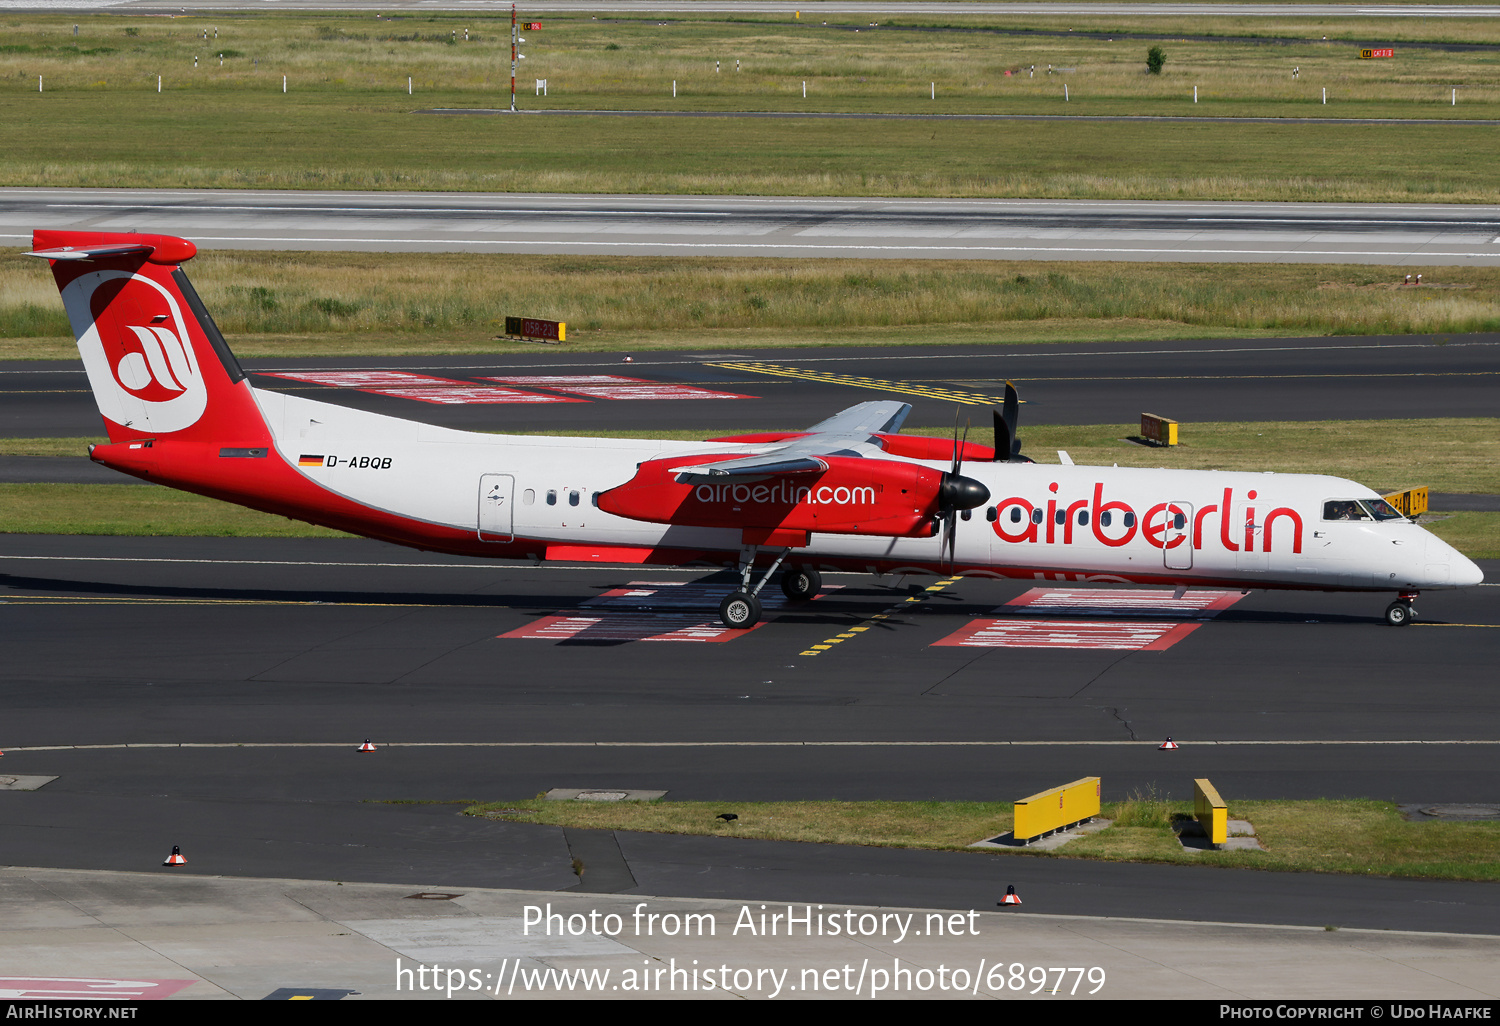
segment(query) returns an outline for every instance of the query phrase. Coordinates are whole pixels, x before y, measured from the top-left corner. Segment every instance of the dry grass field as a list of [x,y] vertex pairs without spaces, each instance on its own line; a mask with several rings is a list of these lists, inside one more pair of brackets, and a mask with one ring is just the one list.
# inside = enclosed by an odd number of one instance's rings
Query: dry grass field
[[[1427,268],[1424,286],[1401,287],[1387,269],[1341,265],[1207,265],[978,261],[883,261],[739,258],[644,258],[447,254],[298,253],[204,251],[188,269],[211,312],[242,356],[511,351],[526,344],[496,340],[519,295],[526,297],[526,315],[566,321],[571,350],[682,348],[707,345],[890,344],[1325,334],[1453,333],[1500,330],[1500,268]],[[0,359],[77,359],[56,287],[44,263],[16,255],[0,258]]]
[[[0,51],[0,184],[549,191],[1493,202],[1499,194],[1490,125],[1295,124],[1287,118],[1500,118],[1500,42],[1492,19],[1346,19],[1338,21],[1004,20],[909,18],[902,24],[815,24],[768,18],[652,20],[561,15],[528,35],[520,73],[521,109],[1271,118],[1270,123],[873,121],[571,117],[443,117],[415,110],[509,107],[509,24],[460,15],[226,15],[222,17],[47,16],[7,11]],[[1393,60],[1359,60],[1361,45],[1395,44]],[[1145,52],[1153,44],[1168,54],[1162,75],[1145,73]],[[549,81],[546,98],[533,95],[540,78]]]

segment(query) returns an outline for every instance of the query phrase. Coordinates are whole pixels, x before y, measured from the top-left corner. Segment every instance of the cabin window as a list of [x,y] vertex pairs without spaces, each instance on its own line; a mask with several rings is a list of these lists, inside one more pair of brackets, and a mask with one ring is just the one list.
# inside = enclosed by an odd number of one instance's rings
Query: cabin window
[[580,498],[580,494],[578,490],[571,490],[569,494],[569,505],[575,507],[579,505]]
[[528,505],[533,505],[536,497],[535,489],[528,488],[523,491],[523,504]]
[[1078,514],[1078,519],[1077,521],[1080,526],[1084,526],[1088,524],[1089,520],[1089,514],[1087,510],[1080,510]]
[[986,511],[986,520],[992,523],[996,522],[998,518],[998,512],[996,507],[989,507]]
[[1040,524],[1043,519],[1043,511],[1039,508],[1033,508],[1031,515],[1031,521],[1035,524]]
[[596,491],[591,494],[591,503],[594,507],[598,508],[599,498],[601,493]]
[[1010,520],[1014,523],[1020,523],[1022,519],[1022,514],[1019,507],[1012,507],[1010,513]]
[[970,521],[972,514],[972,510],[966,509],[961,511],[960,518],[964,521]]
[[547,505],[552,506],[557,504],[557,491],[554,489],[549,489],[547,493],[546,500]]
[[1057,509],[1055,512],[1054,521],[1058,526],[1065,524],[1066,518],[1066,512],[1062,509]]
[[1123,522],[1126,527],[1130,528],[1135,526],[1135,516],[1134,512],[1128,511],[1124,515]]
[[1111,511],[1102,511],[1099,520],[1100,527],[1111,527],[1112,515]]
[[1185,529],[1186,525],[1186,518],[1185,514],[1179,511],[1175,515],[1173,519],[1173,527],[1178,531]]

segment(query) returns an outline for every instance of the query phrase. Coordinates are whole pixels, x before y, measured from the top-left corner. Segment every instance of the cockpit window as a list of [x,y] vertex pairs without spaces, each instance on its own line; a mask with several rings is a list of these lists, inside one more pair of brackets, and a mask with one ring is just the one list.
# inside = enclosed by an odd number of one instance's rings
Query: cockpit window
[[1325,503],[1323,513],[1323,520],[1346,521],[1368,521],[1372,519],[1371,514],[1362,507],[1359,500],[1331,500]]
[[1404,519],[1403,515],[1383,499],[1377,498],[1363,500],[1363,504],[1371,511],[1377,521],[1387,521],[1395,519]]

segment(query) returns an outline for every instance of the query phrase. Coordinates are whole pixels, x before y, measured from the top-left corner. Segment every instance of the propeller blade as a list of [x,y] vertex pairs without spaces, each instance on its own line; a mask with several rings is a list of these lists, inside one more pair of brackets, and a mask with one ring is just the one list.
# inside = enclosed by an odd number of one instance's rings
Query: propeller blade
[[[1009,460],[1018,455],[1020,451],[1021,442],[1017,434],[1019,411],[1019,401],[1017,392],[1012,382],[1007,379],[1003,410],[1003,419],[1007,429],[1008,445],[1005,451],[1005,459]],[[997,459],[999,454],[997,450]]]
[[959,443],[959,419],[961,410],[956,405],[955,410],[955,420],[953,432],[953,445],[952,460],[949,474],[957,476],[961,462]]
[[1006,462],[1011,451],[1011,430],[1009,426],[1004,420],[999,410],[992,410],[994,437],[994,453],[992,459],[996,462]]

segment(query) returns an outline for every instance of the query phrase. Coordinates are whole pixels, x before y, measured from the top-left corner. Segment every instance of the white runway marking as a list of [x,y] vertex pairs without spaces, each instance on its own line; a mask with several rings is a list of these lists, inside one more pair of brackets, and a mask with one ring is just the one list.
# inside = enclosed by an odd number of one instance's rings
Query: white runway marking
[[[806,747],[902,748],[921,747],[970,747],[987,748],[1010,747],[1147,747],[1157,750],[1160,740],[992,741],[681,741],[674,742],[628,741],[376,741],[378,748],[600,748],[623,747],[635,748]],[[92,750],[281,748],[339,748],[357,750],[358,740],[319,742],[178,742],[67,744],[36,746],[0,745],[4,752]],[[1293,740],[1231,739],[1178,739],[1179,747],[1202,746],[1409,746],[1500,745],[1500,739],[1356,740],[1315,739]]]

